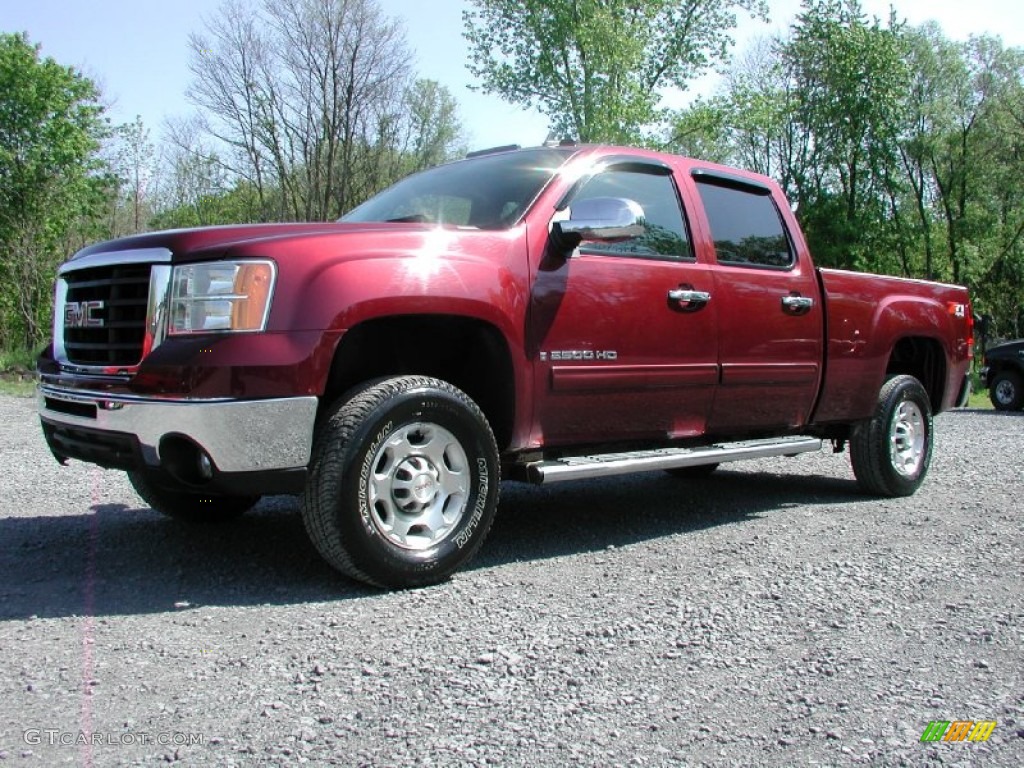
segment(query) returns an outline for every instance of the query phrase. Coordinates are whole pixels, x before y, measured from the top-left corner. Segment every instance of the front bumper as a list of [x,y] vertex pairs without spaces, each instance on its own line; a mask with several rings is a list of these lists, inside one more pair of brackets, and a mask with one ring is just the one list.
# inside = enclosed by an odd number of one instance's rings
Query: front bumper
[[315,396],[250,400],[223,399],[211,400],[161,399],[73,390],[43,384],[38,387],[38,410],[47,440],[57,460],[76,458],[110,468],[134,470],[163,470],[175,475],[183,452],[202,450],[210,460],[210,476],[193,477],[187,471],[183,478],[199,484],[217,480],[219,476],[256,476],[263,473],[296,471],[303,474],[310,458],[318,400]]

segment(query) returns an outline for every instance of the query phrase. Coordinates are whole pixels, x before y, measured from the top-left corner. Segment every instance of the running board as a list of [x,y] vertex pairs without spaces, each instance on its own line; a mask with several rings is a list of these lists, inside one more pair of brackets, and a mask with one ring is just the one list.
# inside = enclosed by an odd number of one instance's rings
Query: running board
[[820,451],[823,440],[798,436],[715,444],[693,448],[671,448],[622,453],[564,457],[560,459],[531,462],[525,465],[528,480],[536,485],[565,481],[610,476],[642,471],[661,470],[776,456],[792,456],[802,453]]

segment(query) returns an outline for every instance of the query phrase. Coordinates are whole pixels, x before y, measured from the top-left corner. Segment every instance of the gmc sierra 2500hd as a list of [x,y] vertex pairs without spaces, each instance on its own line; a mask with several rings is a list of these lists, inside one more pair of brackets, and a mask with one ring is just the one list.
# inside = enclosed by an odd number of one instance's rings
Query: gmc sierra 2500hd
[[855,478],[872,495],[912,495],[927,474],[932,448],[933,415],[956,403],[972,352],[972,311],[962,287],[816,268],[781,189],[768,178],[679,156],[611,146],[560,146],[486,153],[410,176],[333,223],[232,226],[145,234],[86,247],[59,269],[52,343],[39,358],[38,402],[43,431],[53,454],[126,471],[143,501],[169,516],[191,521],[232,518],[253,506],[262,494],[299,493],[305,527],[322,557],[345,574],[375,585],[404,588],[443,580],[479,550],[495,515],[501,478],[546,483],[652,469],[690,476],[732,460],[850,447]]

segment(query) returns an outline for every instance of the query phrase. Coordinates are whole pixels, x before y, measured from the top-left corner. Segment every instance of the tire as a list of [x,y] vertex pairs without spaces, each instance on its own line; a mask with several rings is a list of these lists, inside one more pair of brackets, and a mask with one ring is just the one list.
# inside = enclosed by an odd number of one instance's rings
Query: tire
[[190,523],[223,523],[237,518],[253,507],[261,499],[260,495],[242,496],[205,494],[168,486],[147,473],[131,470],[128,474],[128,479],[139,497],[153,509],[169,517]]
[[889,379],[880,391],[875,412],[872,418],[855,426],[850,439],[851,461],[854,473],[861,488],[868,493],[891,497],[911,496],[919,487],[925,478],[930,462],[933,440],[933,419],[928,394],[918,380],[912,376],[900,375]]
[[718,463],[707,464],[692,466],[671,468],[664,470],[666,474],[676,478],[688,480],[697,480],[710,477],[715,471],[719,467]]
[[989,382],[989,396],[994,409],[1002,411],[1016,411],[1024,407],[1024,385],[1020,374],[1011,370],[999,371]]
[[492,524],[498,503],[500,472],[495,438],[481,410],[464,392],[441,380],[417,376],[405,376],[372,383],[334,406],[318,433],[302,505],[302,515],[309,538],[324,559],[343,574],[371,585],[388,588],[412,588],[442,581],[467,562],[480,548]]

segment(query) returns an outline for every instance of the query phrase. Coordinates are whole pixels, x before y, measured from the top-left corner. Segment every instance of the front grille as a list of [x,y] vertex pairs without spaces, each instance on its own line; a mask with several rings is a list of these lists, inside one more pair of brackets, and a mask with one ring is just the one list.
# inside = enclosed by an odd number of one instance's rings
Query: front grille
[[[90,318],[102,320],[102,327],[64,327],[64,349],[69,362],[84,365],[109,366],[130,366],[141,361],[145,337],[150,279],[150,264],[126,264],[91,268],[68,272],[62,276],[67,284],[66,303],[103,302],[102,309],[92,311]],[[58,322],[64,322],[63,307],[58,318]]]

